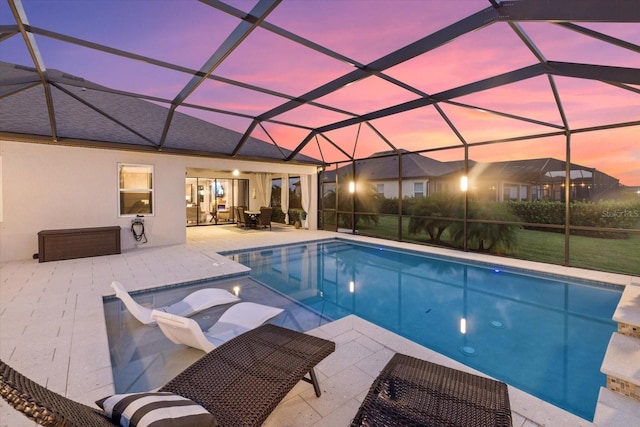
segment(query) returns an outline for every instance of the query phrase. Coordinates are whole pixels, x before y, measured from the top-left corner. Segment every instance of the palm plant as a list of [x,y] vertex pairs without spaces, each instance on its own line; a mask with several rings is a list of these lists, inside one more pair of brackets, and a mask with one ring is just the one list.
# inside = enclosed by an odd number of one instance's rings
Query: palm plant
[[[499,202],[483,202],[481,203],[476,200],[469,200],[467,215],[468,219],[477,221],[467,222],[467,239],[470,249],[490,253],[509,253],[513,251],[517,244],[517,239],[518,231],[522,229],[520,225],[507,224],[503,224],[492,222],[480,222],[484,220],[512,222],[518,221],[518,217],[514,215],[506,204]],[[462,222],[451,225],[451,234],[454,241],[461,245],[464,241],[464,230]]]
[[442,244],[442,236],[445,230],[453,224],[450,218],[455,218],[459,213],[462,208],[462,198],[458,195],[452,193],[442,192],[438,192],[431,196],[417,199],[410,211],[411,216],[408,227],[408,232],[415,235],[421,232],[427,233],[431,237],[429,241],[438,244]]

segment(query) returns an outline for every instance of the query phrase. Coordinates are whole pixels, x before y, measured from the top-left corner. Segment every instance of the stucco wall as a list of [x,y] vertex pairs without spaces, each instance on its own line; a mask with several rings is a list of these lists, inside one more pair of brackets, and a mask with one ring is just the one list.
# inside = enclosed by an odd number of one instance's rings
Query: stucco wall
[[[428,187],[429,183],[429,179],[415,179],[409,178],[402,181],[402,197],[414,197],[415,194],[414,189],[414,183],[423,183],[423,195],[425,196],[429,194]],[[377,184],[384,184],[384,198],[398,198],[398,180],[387,180],[385,181],[371,181],[371,185],[373,185],[375,189]]]
[[[187,167],[192,167],[228,171],[235,169],[256,172],[315,174],[312,188],[316,189],[315,167],[226,160],[115,150],[104,150],[7,141],[0,141],[0,155],[2,159],[2,214],[0,218],[0,262],[32,258],[38,251],[37,233],[42,230],[53,229],[110,226],[118,225],[122,227],[121,242],[123,251],[137,250],[136,243],[130,231],[131,217],[118,217],[118,163],[150,164],[154,166],[155,198],[155,215],[145,217],[145,227],[148,243],[140,247],[185,243],[186,239],[186,216],[184,196],[185,174]],[[317,198],[313,195],[311,225],[316,223]],[[243,173],[244,177],[251,179],[251,174]]]

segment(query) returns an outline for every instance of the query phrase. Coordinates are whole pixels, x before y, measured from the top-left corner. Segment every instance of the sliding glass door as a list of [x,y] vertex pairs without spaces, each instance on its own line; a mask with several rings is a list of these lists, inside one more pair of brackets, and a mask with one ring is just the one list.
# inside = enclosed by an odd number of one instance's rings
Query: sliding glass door
[[186,217],[187,226],[200,225],[209,225],[235,223],[235,206],[248,206],[249,200],[249,181],[245,179],[215,178],[186,178],[185,183]]

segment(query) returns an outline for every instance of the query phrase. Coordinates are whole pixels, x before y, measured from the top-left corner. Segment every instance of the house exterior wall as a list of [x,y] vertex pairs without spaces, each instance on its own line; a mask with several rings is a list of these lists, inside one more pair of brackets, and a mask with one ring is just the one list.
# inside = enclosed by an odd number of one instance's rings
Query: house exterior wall
[[[402,181],[402,198],[407,197],[415,197],[415,183],[422,183],[423,192],[423,196],[428,196],[432,190],[429,185],[430,180],[422,178],[408,178]],[[399,198],[398,191],[398,179],[388,180],[370,181],[376,190],[378,185],[383,185],[384,192],[383,194],[385,198]]]
[[[145,216],[145,230],[148,242],[140,247],[186,243],[185,174],[188,167],[227,171],[234,170],[255,172],[311,174],[313,183],[312,206],[309,219],[312,229],[317,223],[317,181],[316,166],[295,165],[280,163],[255,162],[114,150],[71,147],[58,145],[17,142],[2,140],[0,144],[0,155],[2,162],[2,171],[0,230],[0,262],[29,259],[38,251],[38,232],[42,230],[110,226],[121,226],[121,250],[129,251],[138,249],[130,229],[132,217],[118,217],[118,163],[154,165],[154,216]],[[250,189],[255,183],[250,173],[242,173],[240,178],[250,179]],[[259,201],[251,199],[251,209]]]

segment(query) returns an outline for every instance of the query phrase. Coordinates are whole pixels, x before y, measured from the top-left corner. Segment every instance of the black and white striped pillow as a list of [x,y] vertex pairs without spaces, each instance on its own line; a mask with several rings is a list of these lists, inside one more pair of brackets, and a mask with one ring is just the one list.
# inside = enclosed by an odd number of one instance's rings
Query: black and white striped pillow
[[97,405],[104,410],[104,414],[123,427],[174,427],[217,426],[218,424],[214,416],[204,408],[189,399],[172,393],[163,392],[116,394],[96,401]]

